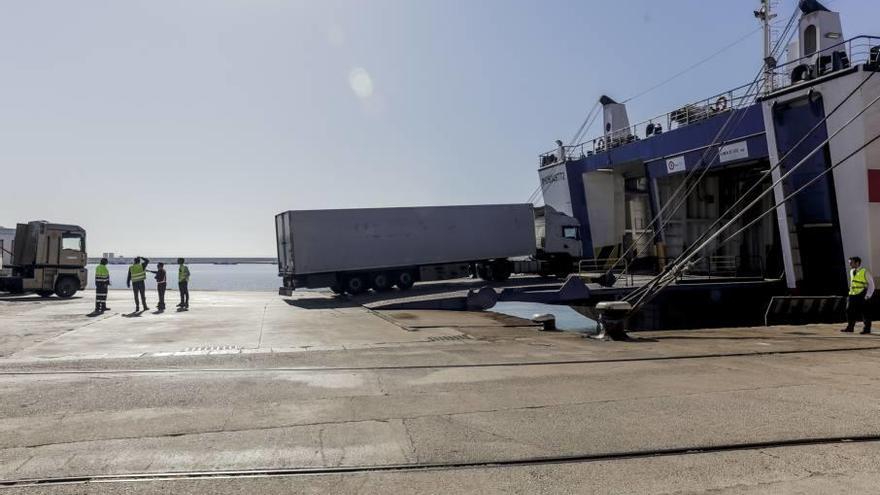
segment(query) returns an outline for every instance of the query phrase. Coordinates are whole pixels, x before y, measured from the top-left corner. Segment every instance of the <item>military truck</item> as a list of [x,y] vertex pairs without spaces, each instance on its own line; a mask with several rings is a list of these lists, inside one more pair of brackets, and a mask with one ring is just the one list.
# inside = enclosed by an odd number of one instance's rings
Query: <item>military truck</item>
[[44,221],[33,221],[17,225],[11,263],[5,267],[11,269],[11,275],[0,276],[0,290],[13,293],[34,292],[43,297],[49,297],[54,294],[61,298],[70,298],[79,290],[85,289],[87,282],[86,230],[76,225],[55,224]]

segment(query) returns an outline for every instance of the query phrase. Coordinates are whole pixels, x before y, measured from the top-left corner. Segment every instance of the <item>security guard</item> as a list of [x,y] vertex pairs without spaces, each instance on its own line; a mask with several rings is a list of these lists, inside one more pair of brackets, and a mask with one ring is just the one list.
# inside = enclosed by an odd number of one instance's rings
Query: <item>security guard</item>
[[862,320],[864,325],[861,334],[869,334],[871,329],[871,324],[870,311],[868,305],[868,301],[873,295],[875,288],[873,277],[867,269],[861,267],[861,259],[856,256],[849,258],[850,273],[849,271],[850,283],[850,288],[847,300],[847,327],[840,331],[849,333],[853,332],[855,325],[858,320]]
[[178,272],[178,277],[180,297],[180,302],[176,307],[183,309],[188,309],[189,303],[188,283],[190,279],[190,272],[188,268],[185,264],[185,258],[178,258],[179,269]]
[[127,285],[133,289],[136,308],[135,312],[140,312],[140,304],[137,296],[140,295],[140,300],[143,304],[144,311],[149,311],[145,298],[145,290],[146,266],[150,263],[147,258],[136,257],[132,265],[129,266],[127,281]]
[[107,265],[108,261],[107,258],[102,258],[96,268],[95,273],[96,299],[95,313],[102,313],[110,309],[106,305],[108,290],[110,283],[110,274]]

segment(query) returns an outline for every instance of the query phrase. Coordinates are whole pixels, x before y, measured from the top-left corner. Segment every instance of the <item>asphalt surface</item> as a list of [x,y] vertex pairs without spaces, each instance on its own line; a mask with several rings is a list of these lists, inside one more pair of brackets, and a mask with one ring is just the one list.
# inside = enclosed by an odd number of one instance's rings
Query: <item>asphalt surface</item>
[[[874,493],[880,481],[880,338],[840,334],[834,326],[778,327],[636,334],[634,342],[598,342],[572,333],[543,333],[526,321],[485,313],[370,311],[353,302],[315,293],[290,299],[264,293],[194,293],[190,312],[124,317],[119,310],[99,317],[84,316],[93,306],[88,294],[75,300],[0,299],[0,490],[19,493]],[[124,309],[129,293],[113,292],[110,307]]]

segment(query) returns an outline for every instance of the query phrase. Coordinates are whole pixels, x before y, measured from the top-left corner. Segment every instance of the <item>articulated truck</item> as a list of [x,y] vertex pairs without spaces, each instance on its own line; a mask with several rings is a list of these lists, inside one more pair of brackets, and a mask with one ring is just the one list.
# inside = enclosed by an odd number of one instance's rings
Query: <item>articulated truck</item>
[[275,217],[279,275],[282,279],[280,295],[290,295],[295,288],[330,288],[337,293],[359,294],[368,290],[383,291],[396,287],[405,291],[417,282],[476,276],[488,281],[504,281],[513,273],[539,273],[543,275],[564,275],[571,272],[582,251],[577,220],[547,207],[535,209],[531,204],[478,205],[285,211]]
[[33,221],[23,224],[17,224],[11,255],[11,263],[3,268],[9,269],[9,273],[0,277],[0,290],[13,293],[34,292],[43,297],[48,297],[54,294],[62,298],[72,297],[78,290],[86,289],[87,279],[86,231],[80,226],[49,223],[44,221]]

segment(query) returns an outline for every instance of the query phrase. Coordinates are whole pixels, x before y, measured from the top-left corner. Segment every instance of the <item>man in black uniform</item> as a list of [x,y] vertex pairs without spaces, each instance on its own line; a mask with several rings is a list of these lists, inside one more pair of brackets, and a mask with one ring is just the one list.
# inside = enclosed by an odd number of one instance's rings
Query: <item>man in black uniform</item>
[[164,298],[167,286],[167,274],[164,268],[164,263],[157,263],[157,270],[154,271],[150,270],[150,272],[155,274],[155,277],[159,299],[157,307],[159,312],[163,312],[166,306],[165,305]]

